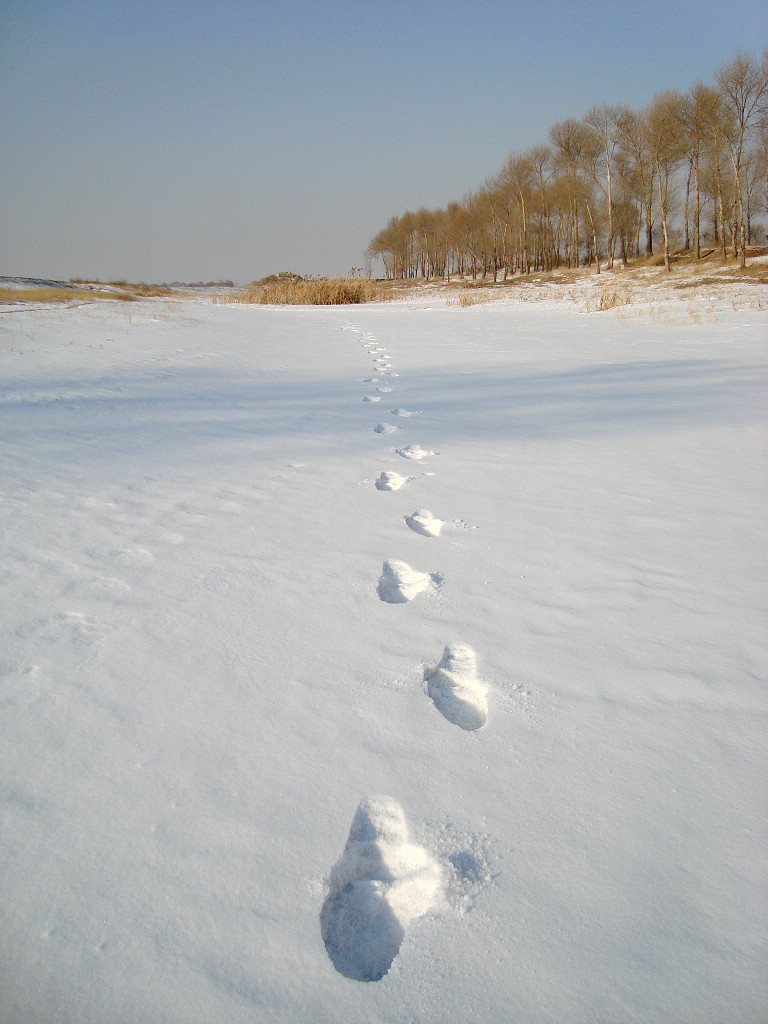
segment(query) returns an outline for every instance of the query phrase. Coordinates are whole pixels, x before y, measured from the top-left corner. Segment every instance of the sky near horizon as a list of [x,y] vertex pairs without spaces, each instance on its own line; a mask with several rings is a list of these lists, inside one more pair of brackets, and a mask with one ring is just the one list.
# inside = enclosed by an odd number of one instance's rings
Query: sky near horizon
[[363,266],[366,245],[391,216],[412,208],[444,206],[498,171],[508,154],[546,140],[552,124],[604,102],[642,107],[660,90],[713,81],[714,71],[742,51],[759,56],[768,43],[768,9],[764,0],[634,3],[554,1],[541,5],[481,0],[472,3],[339,0],[221,0],[174,2],[139,0],[4,0],[0,6],[0,125],[4,150],[0,166],[0,275],[146,281],[253,280],[271,272],[340,273]]

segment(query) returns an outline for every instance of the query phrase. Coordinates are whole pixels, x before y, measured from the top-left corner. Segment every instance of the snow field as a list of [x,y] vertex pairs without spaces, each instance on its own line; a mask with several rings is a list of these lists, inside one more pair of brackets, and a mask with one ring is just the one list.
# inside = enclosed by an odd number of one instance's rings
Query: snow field
[[[105,1021],[590,1021],[755,1021],[766,1002],[765,645],[765,314],[722,306],[714,322],[584,315],[565,305],[491,305],[459,311],[416,302],[339,311],[148,303],[0,314],[0,500],[2,504],[0,826],[0,1007],[7,1020]],[[468,731],[445,718],[428,691],[436,660],[450,643],[476,651],[488,706],[486,727]],[[405,462],[362,400],[374,354],[393,407],[421,411],[398,422],[397,448],[441,453]],[[391,604],[376,594],[384,559],[441,577],[410,601]],[[364,985],[337,968],[328,946],[344,968],[366,943],[382,980]],[[345,855],[344,843],[362,805],[372,826],[367,856]],[[429,508],[444,522],[430,538],[405,522]],[[368,896],[340,896],[349,883]]]

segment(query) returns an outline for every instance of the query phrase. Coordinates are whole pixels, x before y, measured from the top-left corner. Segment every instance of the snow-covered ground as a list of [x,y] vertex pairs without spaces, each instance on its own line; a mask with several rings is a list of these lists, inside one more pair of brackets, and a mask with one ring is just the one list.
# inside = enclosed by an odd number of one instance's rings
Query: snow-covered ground
[[499,302],[461,310],[429,297],[355,308],[271,308],[165,301],[0,311],[0,1019],[3,1023],[434,1022],[541,1024],[754,1024],[765,1016],[768,937],[766,787],[766,337],[765,289],[759,303],[688,297],[588,314],[577,302]]

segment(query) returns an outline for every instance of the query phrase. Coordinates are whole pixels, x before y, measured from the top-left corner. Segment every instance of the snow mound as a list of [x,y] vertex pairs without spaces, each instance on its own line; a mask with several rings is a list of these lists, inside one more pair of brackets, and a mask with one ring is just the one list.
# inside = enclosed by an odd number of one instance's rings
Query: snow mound
[[397,560],[384,560],[382,574],[379,580],[377,589],[381,600],[388,603],[406,603],[430,586],[433,581],[432,574],[412,569],[406,562]]
[[394,491],[400,489],[404,484],[408,482],[408,478],[392,471],[383,471],[375,483],[376,489],[383,491]]
[[398,953],[407,928],[411,921],[427,912],[440,889],[441,873],[439,865],[423,847],[410,842],[404,813],[396,802],[387,796],[375,795],[362,800],[355,813],[344,852],[330,873],[328,894],[320,915],[321,933],[328,954],[337,971],[349,979],[367,982],[378,981],[386,974]]
[[438,665],[425,671],[425,679],[428,683],[428,693],[437,708],[448,721],[467,731],[473,731],[485,726],[487,719],[487,689],[477,676],[475,652],[468,646],[461,643],[451,643],[446,646],[441,660]]
[[425,536],[436,537],[439,535],[443,521],[434,517],[430,510],[416,510],[411,516],[405,516],[405,521],[412,530]]

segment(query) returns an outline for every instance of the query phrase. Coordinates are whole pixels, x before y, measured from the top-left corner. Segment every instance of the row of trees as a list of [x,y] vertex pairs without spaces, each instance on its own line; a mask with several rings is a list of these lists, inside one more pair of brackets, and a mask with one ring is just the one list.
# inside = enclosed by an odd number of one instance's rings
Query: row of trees
[[395,217],[372,239],[367,252],[368,261],[381,260],[387,278],[471,276],[504,276],[563,266],[594,265],[599,274],[601,260],[627,262],[644,254],[651,257],[661,247],[668,270],[673,247],[681,245],[701,259],[703,247],[720,249],[724,259],[730,249],[745,266],[746,250],[764,231],[757,218],[768,211],[768,50],[760,60],[742,53],[716,73],[713,85],[697,83],[685,94],[670,90],[657,94],[646,108],[638,112],[623,106],[597,105],[581,120],[567,119],[552,126],[548,142],[509,156],[501,170],[459,201],[437,210],[422,209]]

